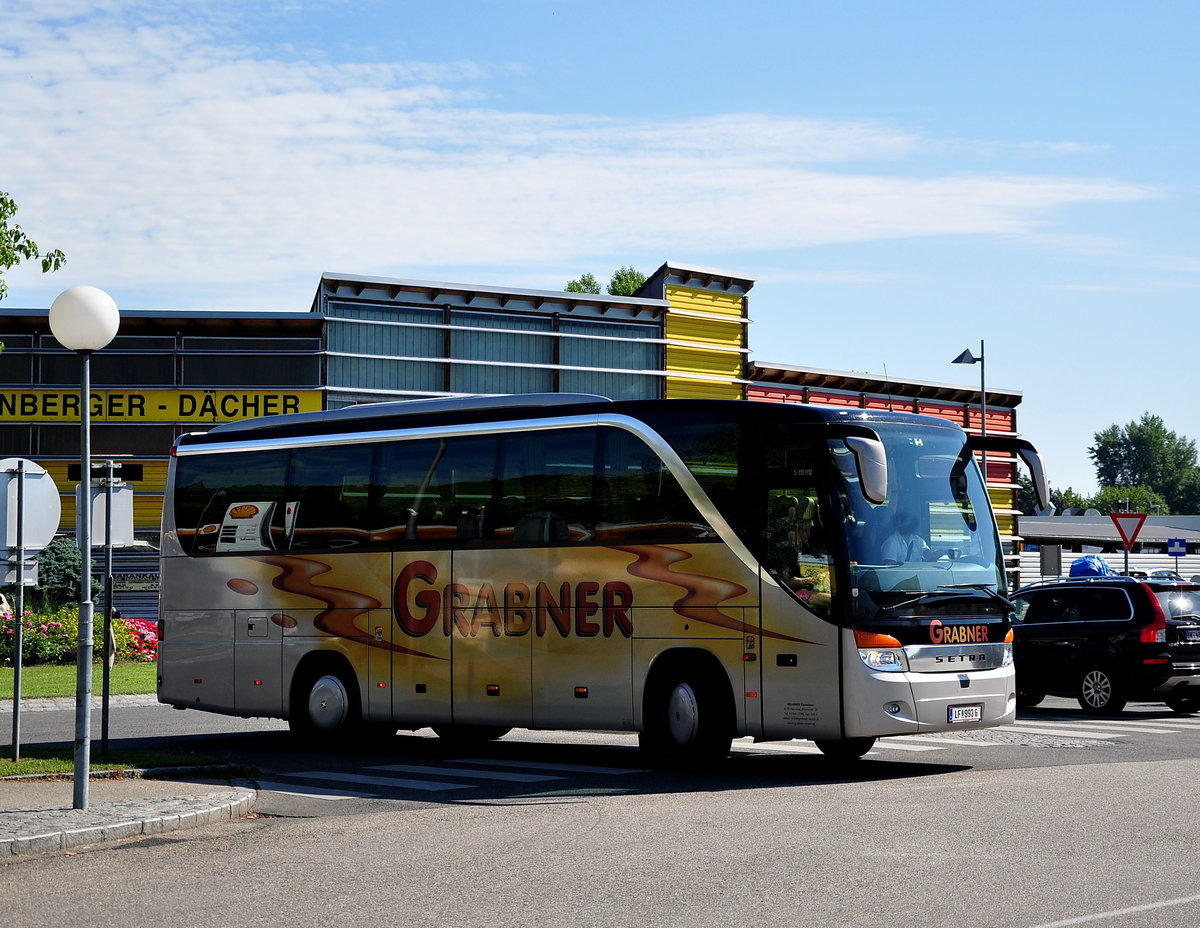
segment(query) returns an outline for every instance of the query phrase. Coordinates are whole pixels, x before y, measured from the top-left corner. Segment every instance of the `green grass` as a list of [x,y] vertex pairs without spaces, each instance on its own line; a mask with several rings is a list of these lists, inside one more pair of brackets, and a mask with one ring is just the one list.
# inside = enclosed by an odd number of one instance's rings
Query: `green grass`
[[[36,665],[22,668],[22,699],[61,697],[75,696],[77,687],[77,669],[75,665]],[[121,695],[152,694],[156,692],[157,663],[120,662],[115,664],[110,673],[110,694]],[[14,687],[14,670],[10,667],[0,669],[0,699],[12,699]],[[103,666],[96,663],[93,667],[92,690],[93,696],[102,694],[103,678]]]
[[[94,771],[118,771],[159,767],[174,767],[213,766],[223,762],[211,756],[181,752],[137,750],[110,750],[108,758],[102,757],[99,739],[92,739],[89,755],[89,770]],[[23,747],[20,752],[20,760],[13,763],[11,743],[6,743],[0,750],[0,777],[37,775],[60,776],[73,773],[74,767],[73,746],[53,747]]]
[[[93,771],[115,771],[156,767],[209,766],[223,763],[220,759],[207,755],[179,752],[112,750],[107,758],[102,757],[98,738],[92,737],[89,768]],[[22,747],[19,762],[13,763],[11,742],[6,731],[0,733],[6,742],[0,747],[0,776],[40,775],[57,776],[74,773],[73,744],[56,747]],[[22,698],[74,697],[76,690],[76,667],[72,665],[38,665],[22,668]],[[110,673],[110,694],[153,694],[156,690],[156,663],[116,663]],[[14,670],[10,667],[0,669],[0,699],[12,699]],[[92,689],[94,697],[102,693],[103,669],[101,664],[94,664]]]

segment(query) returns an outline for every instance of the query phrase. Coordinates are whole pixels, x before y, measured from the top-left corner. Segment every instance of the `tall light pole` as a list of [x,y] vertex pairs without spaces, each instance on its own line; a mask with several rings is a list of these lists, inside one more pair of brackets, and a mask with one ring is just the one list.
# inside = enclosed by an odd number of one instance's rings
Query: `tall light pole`
[[[980,380],[981,436],[986,439],[987,432],[986,419],[986,389],[984,340],[980,340],[980,349],[978,357],[974,356],[969,349],[965,350],[951,362],[958,364],[979,364],[981,376]],[[986,451],[982,451],[982,467],[985,492],[988,484]]]
[[80,510],[78,514],[79,536],[77,540],[82,560],[77,649],[77,678],[73,808],[87,809],[90,768],[90,712],[93,648],[93,604],[91,598],[91,574],[90,383],[90,355],[110,344],[119,327],[119,312],[113,299],[102,290],[89,286],[75,286],[61,293],[54,301],[49,312],[49,325],[56,340],[66,348],[78,354],[81,360],[80,418],[82,492],[78,497]]

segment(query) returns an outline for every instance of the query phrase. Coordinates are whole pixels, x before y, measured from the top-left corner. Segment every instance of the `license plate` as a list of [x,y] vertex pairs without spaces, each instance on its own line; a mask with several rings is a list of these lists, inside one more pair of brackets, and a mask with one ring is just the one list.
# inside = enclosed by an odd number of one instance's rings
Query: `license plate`
[[1184,630],[1184,640],[1187,642],[1200,642],[1200,629],[1189,628]]
[[956,705],[948,707],[948,724],[981,721],[983,716],[983,708],[982,704],[971,704],[969,705]]

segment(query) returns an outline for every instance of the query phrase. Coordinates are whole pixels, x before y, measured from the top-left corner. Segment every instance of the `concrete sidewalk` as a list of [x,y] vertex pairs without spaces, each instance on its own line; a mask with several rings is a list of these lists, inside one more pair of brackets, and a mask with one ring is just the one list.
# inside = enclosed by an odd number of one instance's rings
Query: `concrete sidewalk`
[[[144,776],[93,778],[89,784],[87,810],[73,809],[74,785],[70,778],[0,779],[0,867],[22,856],[58,852],[145,835],[163,834],[213,823],[238,819],[252,812],[258,794],[254,789]],[[171,776],[166,772],[157,772],[158,777]]]

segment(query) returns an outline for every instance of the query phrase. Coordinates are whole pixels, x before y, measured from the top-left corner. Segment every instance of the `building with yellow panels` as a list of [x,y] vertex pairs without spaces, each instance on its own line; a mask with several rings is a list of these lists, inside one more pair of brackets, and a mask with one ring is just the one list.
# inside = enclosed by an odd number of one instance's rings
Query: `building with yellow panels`
[[740,399],[745,397],[743,373],[749,354],[748,331],[749,322],[748,295],[754,281],[724,272],[666,262],[651,276],[639,291],[639,295],[655,296],[667,300],[665,369],[667,373],[664,395],[669,398],[719,398]]
[[[92,458],[141,464],[144,478],[133,484],[135,534],[156,544],[169,449],[178,435],[249,417],[339,408],[363,402],[487,393],[590,393],[615,398],[722,398],[900,408],[952,418],[969,430],[979,430],[979,393],[975,389],[752,363],[750,355],[748,295],[755,281],[726,272],[669,262],[658,268],[633,297],[324,273],[308,312],[230,312],[122,311],[119,335],[91,359]],[[48,470],[61,490],[63,533],[74,534],[74,487],[66,472],[79,456],[79,360],[56,341],[48,328],[48,309],[0,309],[0,456],[32,459]],[[988,480],[1008,547],[1016,545],[1015,461],[988,457]],[[1015,432],[1019,393],[988,392],[988,433]]]

